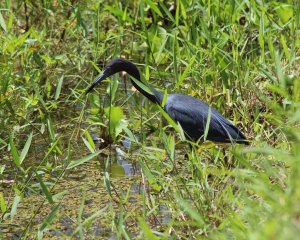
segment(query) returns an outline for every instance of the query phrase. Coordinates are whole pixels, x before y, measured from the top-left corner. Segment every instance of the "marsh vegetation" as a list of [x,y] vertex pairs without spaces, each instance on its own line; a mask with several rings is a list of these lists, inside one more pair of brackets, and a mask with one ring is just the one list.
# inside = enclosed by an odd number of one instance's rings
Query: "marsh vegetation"
[[[300,191],[300,60],[300,1],[156,1],[152,0],[132,1],[75,1],[13,1],[7,0],[0,3],[0,70],[0,206],[1,212],[0,237],[6,239],[109,239],[292,239],[300,233],[299,211]],[[181,93],[193,96],[208,103],[238,126],[251,142],[250,146],[234,145],[220,145],[209,142],[189,145],[178,127],[162,111],[133,88],[127,75],[117,74],[105,81],[91,94],[85,96],[85,90],[110,59],[120,56],[137,64],[145,82],[166,93]]]

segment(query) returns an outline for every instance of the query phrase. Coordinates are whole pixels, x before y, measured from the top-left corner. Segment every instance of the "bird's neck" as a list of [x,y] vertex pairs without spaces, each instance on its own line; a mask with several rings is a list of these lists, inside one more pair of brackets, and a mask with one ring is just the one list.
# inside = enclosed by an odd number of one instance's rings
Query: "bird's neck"
[[[151,91],[151,93],[147,91],[146,91],[133,80],[131,80],[132,83],[135,88],[150,100],[155,103],[161,104],[162,103],[163,95],[162,93],[155,89],[146,85],[149,90]],[[140,78],[140,74],[137,68],[135,66],[133,67],[126,70],[126,71],[129,75],[133,77],[143,85],[145,85],[141,80]]]

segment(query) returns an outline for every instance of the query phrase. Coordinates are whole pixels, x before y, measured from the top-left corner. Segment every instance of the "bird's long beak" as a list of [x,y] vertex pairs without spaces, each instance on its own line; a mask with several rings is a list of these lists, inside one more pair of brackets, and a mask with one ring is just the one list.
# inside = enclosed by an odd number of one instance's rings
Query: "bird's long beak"
[[95,80],[89,87],[86,91],[86,94],[90,92],[95,86],[103,80],[107,78],[109,76],[109,72],[105,70],[100,74],[99,74],[97,78]]

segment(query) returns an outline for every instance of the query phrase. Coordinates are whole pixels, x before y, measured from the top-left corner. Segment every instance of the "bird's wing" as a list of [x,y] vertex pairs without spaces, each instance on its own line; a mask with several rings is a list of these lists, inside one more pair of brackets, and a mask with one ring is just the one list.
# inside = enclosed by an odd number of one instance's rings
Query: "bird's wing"
[[230,142],[231,139],[236,140],[244,140],[245,138],[241,132],[231,123],[218,112],[214,108],[210,107],[205,103],[195,98],[189,96],[177,94],[173,94],[168,96],[168,100],[165,109],[167,113],[171,116],[171,118],[177,122],[179,122],[186,134],[192,138],[192,139],[197,140],[203,136],[204,132],[207,122],[209,114],[209,108],[210,110],[210,121],[208,133],[207,138],[209,140],[220,142]]
[[193,139],[197,140],[204,134],[204,130],[207,118],[208,105],[194,98],[191,98],[185,95],[173,94],[168,96],[167,102],[164,108],[173,120],[179,123],[187,135]]

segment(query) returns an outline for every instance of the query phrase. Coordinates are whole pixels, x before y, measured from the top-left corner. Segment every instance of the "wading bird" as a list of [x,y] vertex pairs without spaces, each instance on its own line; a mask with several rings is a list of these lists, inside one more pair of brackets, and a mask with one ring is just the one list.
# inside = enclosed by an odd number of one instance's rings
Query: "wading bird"
[[[203,140],[206,126],[210,128],[206,132],[206,140],[221,143],[233,143],[250,144],[240,130],[225,118],[216,110],[200,100],[193,97],[181,94],[169,94],[163,108],[175,122],[179,123],[188,139],[194,141]],[[148,91],[142,87],[143,84],[141,80],[138,68],[131,62],[120,58],[117,58],[112,60],[108,63],[103,71],[96,79],[87,90],[86,93],[90,92],[99,82],[118,72],[124,71],[137,80],[130,79],[134,87],[145,96],[154,103],[162,105],[164,97],[163,93],[151,87],[147,87]],[[209,121],[209,126],[208,126],[207,121]]]

